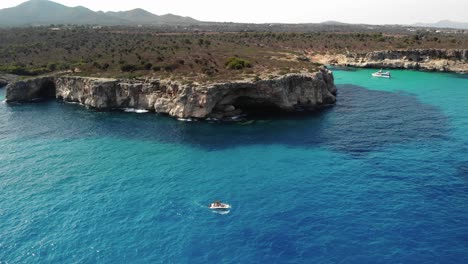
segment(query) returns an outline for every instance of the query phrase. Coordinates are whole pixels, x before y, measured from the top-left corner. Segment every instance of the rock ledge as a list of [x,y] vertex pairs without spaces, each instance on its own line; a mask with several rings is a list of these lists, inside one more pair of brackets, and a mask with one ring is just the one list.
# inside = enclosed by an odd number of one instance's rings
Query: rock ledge
[[341,66],[347,66],[363,68],[380,68],[403,69],[449,72],[468,73],[468,50],[464,49],[447,50],[443,49],[418,49],[414,50],[395,50],[377,51],[366,53],[354,53],[330,55],[318,55],[314,59],[325,64],[329,64]]
[[137,81],[69,76],[46,76],[12,83],[7,86],[6,97],[6,102],[28,102],[40,99],[50,99],[54,98],[60,101],[75,102],[100,110],[108,110],[130,108],[152,111],[166,114],[179,118],[213,118],[222,119],[253,112],[272,111],[293,112],[291,111],[317,109],[324,106],[333,105],[336,101],[336,89],[331,71],[323,68],[317,72],[308,74],[291,74],[268,80],[263,80],[252,82],[245,81],[199,85],[184,85],[177,82],[165,81],[152,79]]

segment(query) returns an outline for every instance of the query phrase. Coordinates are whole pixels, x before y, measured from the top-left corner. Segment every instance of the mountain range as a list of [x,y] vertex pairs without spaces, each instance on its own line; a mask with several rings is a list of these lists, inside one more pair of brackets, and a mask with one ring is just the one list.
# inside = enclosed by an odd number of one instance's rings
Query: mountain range
[[10,8],[0,9],[0,26],[32,26],[56,24],[96,25],[159,25],[164,24],[179,25],[196,24],[201,22],[189,17],[185,17],[169,14],[159,16],[142,9],[136,9],[128,11],[114,12],[104,12],[100,11],[96,12],[82,6],[74,7],[70,7],[54,2],[46,0],[31,0]]
[[[186,25],[201,24],[206,23],[189,17],[185,17],[171,14],[161,15],[154,14],[139,8],[127,11],[111,12],[93,11],[85,7],[80,6],[76,7],[70,7],[48,0],[31,0],[10,8],[0,9],[0,27],[35,26],[55,24],[94,25],[103,25],[107,26],[120,25]],[[445,28],[464,29],[468,29],[468,23],[449,21],[451,20],[443,20],[436,23],[419,23],[412,25],[419,27]],[[327,21],[320,24],[324,25],[339,26],[352,25],[335,21]]]
[[463,29],[468,29],[468,23],[464,22],[459,22],[447,20],[443,20],[435,23],[419,23],[415,24],[415,26],[422,27],[444,28]]

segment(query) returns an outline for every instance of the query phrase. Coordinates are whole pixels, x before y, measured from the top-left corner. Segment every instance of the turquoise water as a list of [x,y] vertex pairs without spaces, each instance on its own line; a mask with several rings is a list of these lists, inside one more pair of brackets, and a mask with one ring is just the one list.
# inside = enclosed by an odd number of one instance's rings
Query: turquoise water
[[[403,71],[394,71],[392,80],[372,79],[369,70],[335,71],[340,100],[336,106],[319,114],[258,121],[252,125],[195,123],[177,122],[170,118],[151,114],[106,113],[93,111],[74,105],[51,102],[15,105],[0,104],[0,263],[468,263],[468,78],[460,75]],[[205,207],[215,199],[220,199],[234,206],[228,214],[213,213]],[[0,89],[0,100],[5,92]]]

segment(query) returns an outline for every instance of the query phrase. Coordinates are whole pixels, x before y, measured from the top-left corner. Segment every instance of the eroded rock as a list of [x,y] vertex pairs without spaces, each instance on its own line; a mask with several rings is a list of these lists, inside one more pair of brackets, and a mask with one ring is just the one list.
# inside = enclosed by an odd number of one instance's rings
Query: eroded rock
[[348,66],[364,68],[380,68],[403,69],[409,69],[433,71],[451,72],[468,73],[468,50],[464,49],[444,50],[446,49],[418,49],[414,50],[397,50],[377,51],[366,53],[356,53],[329,55],[319,55],[314,59],[325,64],[332,64],[342,66]]
[[234,82],[198,85],[183,85],[179,83],[160,80],[134,81],[111,79],[63,76],[59,77],[42,77],[13,83],[8,86],[6,98],[7,102],[23,101],[31,101],[37,98],[54,98],[68,102],[77,102],[87,106],[102,110],[130,108],[141,109],[167,114],[179,118],[205,118],[212,117],[220,119],[226,117],[231,117],[251,111],[294,111],[300,109],[315,109],[335,103],[337,92],[332,73],[323,67],[319,72],[308,74],[291,74],[273,79],[254,82]]
[[52,77],[40,77],[42,78],[37,78],[20,81],[15,82],[9,84],[6,88],[6,98],[7,102],[9,101],[22,102],[27,102],[42,99],[55,98],[55,79]]
[[9,74],[0,74],[0,88],[2,88],[8,85],[9,83],[14,82],[18,79],[18,77],[17,75]]

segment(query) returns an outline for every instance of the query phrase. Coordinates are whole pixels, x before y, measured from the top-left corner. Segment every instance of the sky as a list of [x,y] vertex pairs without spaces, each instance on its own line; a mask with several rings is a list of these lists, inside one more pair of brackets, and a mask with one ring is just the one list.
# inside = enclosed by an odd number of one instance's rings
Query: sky
[[[468,0],[370,0],[288,0],[284,1],[266,0],[136,0],[126,1],[104,0],[54,0],[68,6],[84,6],[95,11],[123,11],[137,8],[141,8],[159,15],[170,13],[185,16],[189,16],[202,21],[264,23],[316,23],[330,20],[351,23],[380,24],[411,24],[419,22],[435,22],[446,19],[463,22],[468,22]],[[14,7],[26,0],[0,0],[0,8]]]

